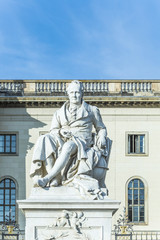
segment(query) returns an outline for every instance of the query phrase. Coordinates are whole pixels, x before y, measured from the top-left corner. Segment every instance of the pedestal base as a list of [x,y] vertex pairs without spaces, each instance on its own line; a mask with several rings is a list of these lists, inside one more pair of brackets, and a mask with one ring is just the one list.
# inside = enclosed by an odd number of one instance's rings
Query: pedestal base
[[111,229],[112,217],[114,213],[118,210],[120,202],[119,201],[111,200],[107,197],[103,200],[86,200],[82,199],[76,195],[65,194],[65,190],[69,194],[70,192],[74,193],[75,189],[66,187],[62,197],[62,190],[60,195],[56,192],[58,188],[47,189],[42,189],[38,188],[33,191],[30,198],[26,200],[18,201],[19,208],[24,212],[26,219],[25,240],[49,240],[53,239],[66,240],[75,240],[79,239],[88,240],[110,240],[111,236]]

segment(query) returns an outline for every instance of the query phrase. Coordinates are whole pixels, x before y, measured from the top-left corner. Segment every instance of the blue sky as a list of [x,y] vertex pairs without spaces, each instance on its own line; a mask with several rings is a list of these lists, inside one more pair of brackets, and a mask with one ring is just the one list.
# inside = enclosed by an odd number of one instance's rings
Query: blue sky
[[160,79],[160,0],[0,0],[0,79]]

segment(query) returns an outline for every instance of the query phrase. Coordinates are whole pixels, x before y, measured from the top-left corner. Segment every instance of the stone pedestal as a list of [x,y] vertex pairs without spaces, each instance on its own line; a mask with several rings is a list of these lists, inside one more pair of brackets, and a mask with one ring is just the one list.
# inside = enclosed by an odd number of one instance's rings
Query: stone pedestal
[[71,187],[62,187],[60,188],[55,188],[45,189],[37,188],[33,189],[31,196],[26,200],[22,200],[18,201],[19,208],[24,212],[26,219],[26,227],[25,232],[26,236],[25,240],[49,240],[53,239],[66,240],[74,240],[78,239],[89,240],[110,240],[111,236],[111,229],[112,217],[114,213],[118,210],[120,202],[119,201],[111,200],[107,197],[104,198],[104,200],[98,200],[82,199],[79,194],[77,190]]

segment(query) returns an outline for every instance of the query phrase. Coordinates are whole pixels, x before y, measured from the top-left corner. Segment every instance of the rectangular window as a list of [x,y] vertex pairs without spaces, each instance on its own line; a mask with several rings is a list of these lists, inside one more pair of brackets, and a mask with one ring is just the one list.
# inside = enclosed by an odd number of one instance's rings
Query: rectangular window
[[132,133],[134,132],[127,132],[126,135],[126,155],[147,155],[148,153],[148,146],[147,148],[148,142],[148,136],[146,132],[138,133],[140,132],[135,133],[137,132]]
[[10,134],[12,133],[0,133],[0,154],[16,154],[17,152],[17,135],[16,133]]

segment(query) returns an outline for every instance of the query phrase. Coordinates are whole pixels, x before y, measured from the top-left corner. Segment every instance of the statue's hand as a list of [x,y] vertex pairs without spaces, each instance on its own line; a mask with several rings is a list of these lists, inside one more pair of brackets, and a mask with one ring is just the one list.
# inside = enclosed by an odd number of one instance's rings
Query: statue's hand
[[106,137],[102,136],[101,135],[98,139],[97,144],[100,149],[102,149],[106,147]]
[[60,131],[60,135],[61,135],[65,138],[70,138],[72,136],[71,132],[66,129],[61,129]]

